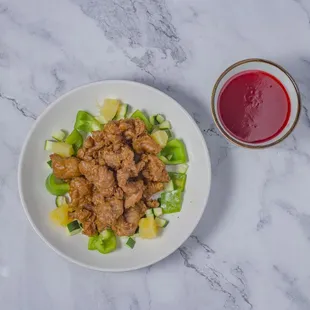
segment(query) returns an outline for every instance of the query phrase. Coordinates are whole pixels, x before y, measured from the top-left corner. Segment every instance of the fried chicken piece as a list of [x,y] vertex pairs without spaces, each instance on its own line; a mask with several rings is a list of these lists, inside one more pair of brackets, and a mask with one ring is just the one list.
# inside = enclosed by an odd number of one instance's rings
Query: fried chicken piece
[[110,147],[100,151],[99,155],[106,164],[108,166],[114,169],[118,170],[119,169],[124,165],[126,166],[135,164],[134,163],[134,153],[130,148],[129,146],[125,145],[124,144],[119,150],[115,151]]
[[81,222],[85,222],[87,219],[91,217],[92,213],[92,212],[86,209],[81,209],[77,211],[76,211],[72,213],[71,212],[71,217],[75,219],[76,219]]
[[112,121],[105,125],[103,131],[105,135],[105,139],[111,143],[109,144],[118,145],[123,144],[124,140],[121,130],[119,128],[119,121]]
[[88,136],[84,142],[83,147],[79,149],[77,153],[77,157],[85,161],[91,161],[93,158],[94,160],[94,154],[97,150],[93,148],[95,144],[95,143],[94,139],[90,136]]
[[126,186],[122,188],[125,194],[125,209],[126,209],[133,206],[142,199],[144,188],[144,184],[142,180],[137,180],[139,181],[129,182],[128,182]]
[[83,229],[83,233],[88,236],[92,236],[97,234],[97,229],[95,223],[96,217],[95,213],[94,215],[91,211],[84,209],[80,209],[82,210],[79,210],[70,214],[71,217],[78,220],[82,225]]
[[115,190],[114,195],[114,197],[118,199],[122,199],[124,198],[124,194],[123,190],[119,187],[118,186]]
[[105,229],[110,228],[115,221],[123,214],[123,200],[118,199],[114,197],[107,199],[98,191],[95,191],[93,197],[93,202],[95,206],[95,212],[97,216],[96,223],[99,232]]
[[142,216],[144,216],[145,212],[147,209],[145,205],[142,201],[138,202],[135,206],[125,210],[124,214],[118,218],[118,219],[112,227],[115,233],[119,236],[129,236],[133,235],[138,227],[139,221]]
[[93,158],[87,151],[88,150],[83,147],[81,148],[77,151],[77,157],[82,160],[86,161],[90,161],[94,159]]
[[[103,138],[105,134],[101,131],[94,131],[96,132],[92,132],[93,136],[88,136],[84,142],[83,147],[79,149],[77,153],[77,157],[84,161],[91,161],[96,158],[96,163],[100,162],[98,161],[99,156],[99,152],[107,143],[105,139]],[[104,165],[104,162],[99,164]],[[96,139],[92,138],[95,137]]]
[[69,213],[71,217],[79,220],[83,226],[83,233],[90,236],[111,227],[118,235],[128,236],[135,233],[140,219],[144,215],[147,208],[155,208],[160,204],[155,200],[150,200],[151,196],[164,189],[164,182],[168,182],[169,178],[164,165],[155,155],[160,152],[161,148],[147,133],[145,125],[140,119],[127,119],[118,121],[112,121],[105,125],[103,130],[93,132],[84,142],[83,146],[78,152],[78,156],[81,160],[75,159],[79,175],[71,180],[70,185],[71,206],[74,212]]
[[144,153],[157,154],[161,151],[161,148],[154,140],[150,135],[142,135],[137,138],[133,139],[133,149],[134,149],[136,153],[140,154]]
[[138,224],[139,221],[142,216],[144,216],[147,209],[147,208],[144,202],[142,201],[140,201],[134,206],[124,211],[124,217],[127,223]]
[[119,236],[130,236],[134,234],[138,226],[138,225],[126,222],[124,216],[120,216],[112,227],[113,231]]
[[104,200],[101,201],[96,203],[98,204],[94,204],[94,211],[97,217],[96,220],[96,224],[98,231],[101,231],[111,226],[113,222],[111,207],[108,202],[107,202]]
[[93,147],[95,143],[94,139],[90,136],[88,136],[85,140],[83,146],[87,149],[89,149]]
[[103,155],[105,148],[102,148],[102,149],[98,151],[98,164],[102,166],[106,165],[106,163],[104,159]]
[[128,169],[124,168],[123,169],[119,169],[117,172],[117,180],[118,184],[121,188],[125,187],[127,183],[130,176],[130,171]]
[[81,174],[78,167],[79,165],[80,160],[78,158],[74,157],[64,158],[59,155],[55,154],[49,155],[52,162],[52,166],[53,172],[56,178],[63,179],[69,179],[80,176]]
[[149,198],[158,192],[162,191],[164,188],[164,184],[160,182],[147,182],[146,185],[143,195],[144,197],[148,199]]
[[128,119],[120,121],[119,126],[119,128],[123,134],[126,140],[131,140],[141,135],[146,133],[146,127],[143,121],[139,119]]
[[141,135],[146,133],[146,126],[144,122],[142,120],[138,119],[134,119],[135,131],[135,136],[137,137]]
[[101,148],[110,144],[110,140],[109,142],[106,136],[106,133],[102,130],[98,130],[100,131],[93,131],[92,134],[92,138],[94,141],[94,146],[97,146],[97,149],[101,149]]
[[169,182],[170,179],[164,163],[158,158],[154,155],[146,154],[148,155],[144,154],[142,156],[142,162],[143,160],[146,164],[142,172],[142,174],[147,180],[157,182],[165,182],[163,183]]
[[116,184],[114,175],[113,171],[109,170],[107,166],[100,166],[95,163],[92,160],[91,162],[85,161],[81,161],[79,165],[79,168],[82,174],[86,177],[88,181],[92,182],[98,190],[100,190],[102,194],[106,197],[110,197],[113,196],[115,189]]
[[159,207],[160,204],[159,203],[157,200],[146,200],[145,203],[146,204],[148,208],[155,208]]
[[70,183],[70,190],[69,192],[71,200],[70,205],[71,207],[76,208],[81,207],[88,206],[92,204],[92,191],[93,185],[88,180],[83,177],[79,177],[72,179]]
[[98,233],[96,225],[96,216],[94,213],[92,216],[83,223],[82,222],[83,228],[83,234],[87,235],[88,236],[93,236],[97,234]]
[[92,139],[94,140],[94,144],[103,143],[105,142],[106,138],[105,132],[102,130],[97,130],[99,131],[94,131],[90,134],[92,134]]
[[144,189],[144,184],[142,180],[134,181],[128,181],[128,180],[130,176],[130,172],[126,169],[124,168],[117,171],[117,178],[118,184],[124,192],[125,194],[125,209],[126,209],[133,206],[142,199],[142,197]]

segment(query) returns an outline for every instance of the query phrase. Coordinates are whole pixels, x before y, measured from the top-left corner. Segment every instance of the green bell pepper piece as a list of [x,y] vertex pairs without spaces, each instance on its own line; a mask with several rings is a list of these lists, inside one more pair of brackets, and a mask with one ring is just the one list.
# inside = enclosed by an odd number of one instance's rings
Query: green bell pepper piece
[[93,237],[89,237],[88,244],[88,250],[96,250],[96,244],[98,237],[99,236],[91,236]]
[[51,169],[52,167],[52,161],[50,160],[48,161],[47,162],[48,165]]
[[161,194],[161,208],[163,209],[163,213],[167,214],[169,213],[173,213],[180,212],[182,208],[182,193],[180,189],[178,189],[173,191],[167,192],[165,192]]
[[101,234],[98,236],[98,240],[96,242],[96,248],[100,253],[105,254],[109,253],[115,250],[117,245],[116,237],[113,231],[112,230],[108,230],[109,233],[104,235],[105,234]]
[[69,190],[70,188],[69,184],[55,177],[54,174],[50,174],[47,178],[45,183],[46,187],[47,190],[53,195],[58,196],[62,196],[66,194]]
[[131,118],[134,118],[142,120],[145,124],[148,132],[151,132],[153,126],[152,125],[149,120],[145,115],[144,113],[139,110],[136,110],[131,116]]
[[74,127],[77,130],[79,130],[89,133],[93,131],[101,130],[102,128],[101,124],[90,114],[88,112],[82,111],[78,111],[76,118],[76,121]]
[[65,142],[69,144],[73,145],[73,147],[76,153],[82,146],[83,144],[83,138],[81,134],[80,134],[78,130],[74,129],[69,135],[66,139]]
[[113,231],[109,229],[110,230],[106,230],[102,233],[96,236],[90,237],[88,243],[88,249],[91,250],[96,250],[103,254],[106,254],[111,252],[115,250],[117,245],[117,242],[116,237]]
[[170,179],[172,180],[174,187],[174,189],[178,189],[182,192],[184,191],[186,182],[187,175],[185,174],[178,173],[174,172],[169,172]]
[[[174,165],[178,164],[182,164],[187,162],[187,154],[186,149],[184,144],[181,140],[177,139],[169,140],[165,147],[161,152],[159,158],[166,164]],[[170,159],[167,158],[169,157]]]

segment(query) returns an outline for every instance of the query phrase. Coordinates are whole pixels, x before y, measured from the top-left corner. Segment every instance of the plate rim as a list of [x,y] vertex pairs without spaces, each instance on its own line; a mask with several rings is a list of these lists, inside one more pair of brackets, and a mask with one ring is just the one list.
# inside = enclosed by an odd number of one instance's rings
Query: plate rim
[[[59,97],[49,104],[47,108],[40,114],[32,125],[26,136],[26,138],[23,144],[18,163],[18,171],[17,175],[18,179],[18,190],[21,203],[27,218],[34,230],[45,244],[54,251],[61,257],[72,263],[76,264],[87,269],[105,272],[122,272],[138,270],[152,265],[163,260],[175,252],[191,235],[196,228],[202,217],[202,216],[206,209],[210,194],[212,180],[211,161],[209,149],[202,133],[196,122],[186,109],[173,98],[156,88],[143,83],[129,80],[101,80],[99,81],[87,83],[73,88]],[[71,257],[70,257],[54,246],[44,237],[33,221],[29,213],[27,205],[25,201],[21,183],[22,169],[26,148],[31,137],[41,119],[56,105],[68,96],[77,91],[88,87],[92,85],[109,84],[114,84],[116,83],[134,85],[140,87],[148,88],[149,90],[167,98],[184,113],[193,124],[202,142],[203,148],[208,160],[207,164],[208,168],[208,178],[210,181],[210,186],[204,196],[204,206],[197,216],[194,224],[187,237],[182,241],[174,246],[163,255],[147,263],[138,265],[133,267],[117,268],[105,268],[93,266],[79,261]]]

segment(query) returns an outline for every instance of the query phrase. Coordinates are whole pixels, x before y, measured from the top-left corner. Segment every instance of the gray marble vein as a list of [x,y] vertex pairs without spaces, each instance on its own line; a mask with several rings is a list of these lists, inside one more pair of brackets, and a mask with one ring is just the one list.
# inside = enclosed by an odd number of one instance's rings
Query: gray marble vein
[[30,118],[34,120],[38,117],[37,116],[26,108],[27,107],[24,107],[15,99],[5,95],[0,92],[0,100],[1,98],[4,102],[5,101],[11,105],[16,109],[24,116],[28,118]]
[[286,273],[281,270],[278,266],[274,265],[273,268],[276,273],[281,277],[283,281],[283,285],[279,288],[283,293],[291,302],[291,303],[296,305],[297,309],[303,310],[310,309],[310,301],[307,295],[303,293],[299,287],[298,286],[298,280],[295,278],[293,278]]
[[[154,63],[154,54],[153,50],[162,52],[162,56],[167,57],[169,53],[176,66],[187,59],[186,53],[180,43],[181,40],[175,27],[172,22],[172,17],[166,5],[166,2],[162,0],[132,1],[123,0],[119,1],[113,0],[102,1],[72,0],[79,5],[84,14],[93,19],[99,27],[103,30],[104,34],[109,40],[122,49],[127,57],[140,68],[149,74]],[[141,57],[135,56],[135,48],[143,47],[146,51]]]
[[296,208],[290,204],[284,201],[279,200],[274,203],[284,211],[297,220],[300,224],[305,234],[307,239],[310,241],[310,215],[302,212],[298,212]]
[[[203,244],[196,236],[192,236],[188,242],[178,250],[184,260],[184,265],[188,268],[193,270],[207,281],[211,289],[219,292],[225,295],[223,303],[224,308],[230,309],[234,309],[237,307],[241,307],[244,309],[252,309],[253,306],[249,300],[249,298],[245,290],[246,289],[244,281],[240,281],[240,275],[244,276],[241,267],[235,267],[231,273],[238,279],[240,283],[236,284],[229,281],[222,272],[212,266],[214,258],[212,256],[217,254],[212,250],[205,244]],[[190,243],[195,243],[202,247],[203,251],[207,254],[206,259],[212,260],[208,262],[196,264],[195,262],[195,258],[192,257],[196,255],[192,251],[193,244]]]
[[292,0],[297,3],[306,15],[308,20],[309,25],[310,23],[310,7],[309,2],[302,0]]

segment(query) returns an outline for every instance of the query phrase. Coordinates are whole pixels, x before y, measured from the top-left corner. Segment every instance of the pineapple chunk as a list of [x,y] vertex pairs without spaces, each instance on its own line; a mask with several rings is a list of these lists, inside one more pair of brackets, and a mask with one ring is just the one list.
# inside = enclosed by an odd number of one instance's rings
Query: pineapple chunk
[[146,217],[148,218],[144,218],[140,219],[139,224],[139,234],[141,238],[147,239],[151,239],[156,237],[157,236],[158,228],[155,221],[154,217]]
[[66,226],[70,221],[68,217],[68,214],[69,208],[67,204],[64,204],[59,207],[51,211],[49,215],[51,220],[57,225],[64,226]]
[[45,150],[55,153],[63,157],[69,157],[73,155],[74,153],[74,151],[73,146],[64,142],[59,142],[51,141],[47,140],[46,142],[45,140]]
[[120,105],[120,100],[114,99],[109,99],[109,98],[104,100],[104,104],[103,105],[100,109],[100,113],[103,118],[105,120],[105,124],[106,123],[114,118],[117,112]]
[[159,130],[151,134],[151,136],[155,141],[158,144],[163,148],[165,147],[168,141],[168,134],[163,130]]

